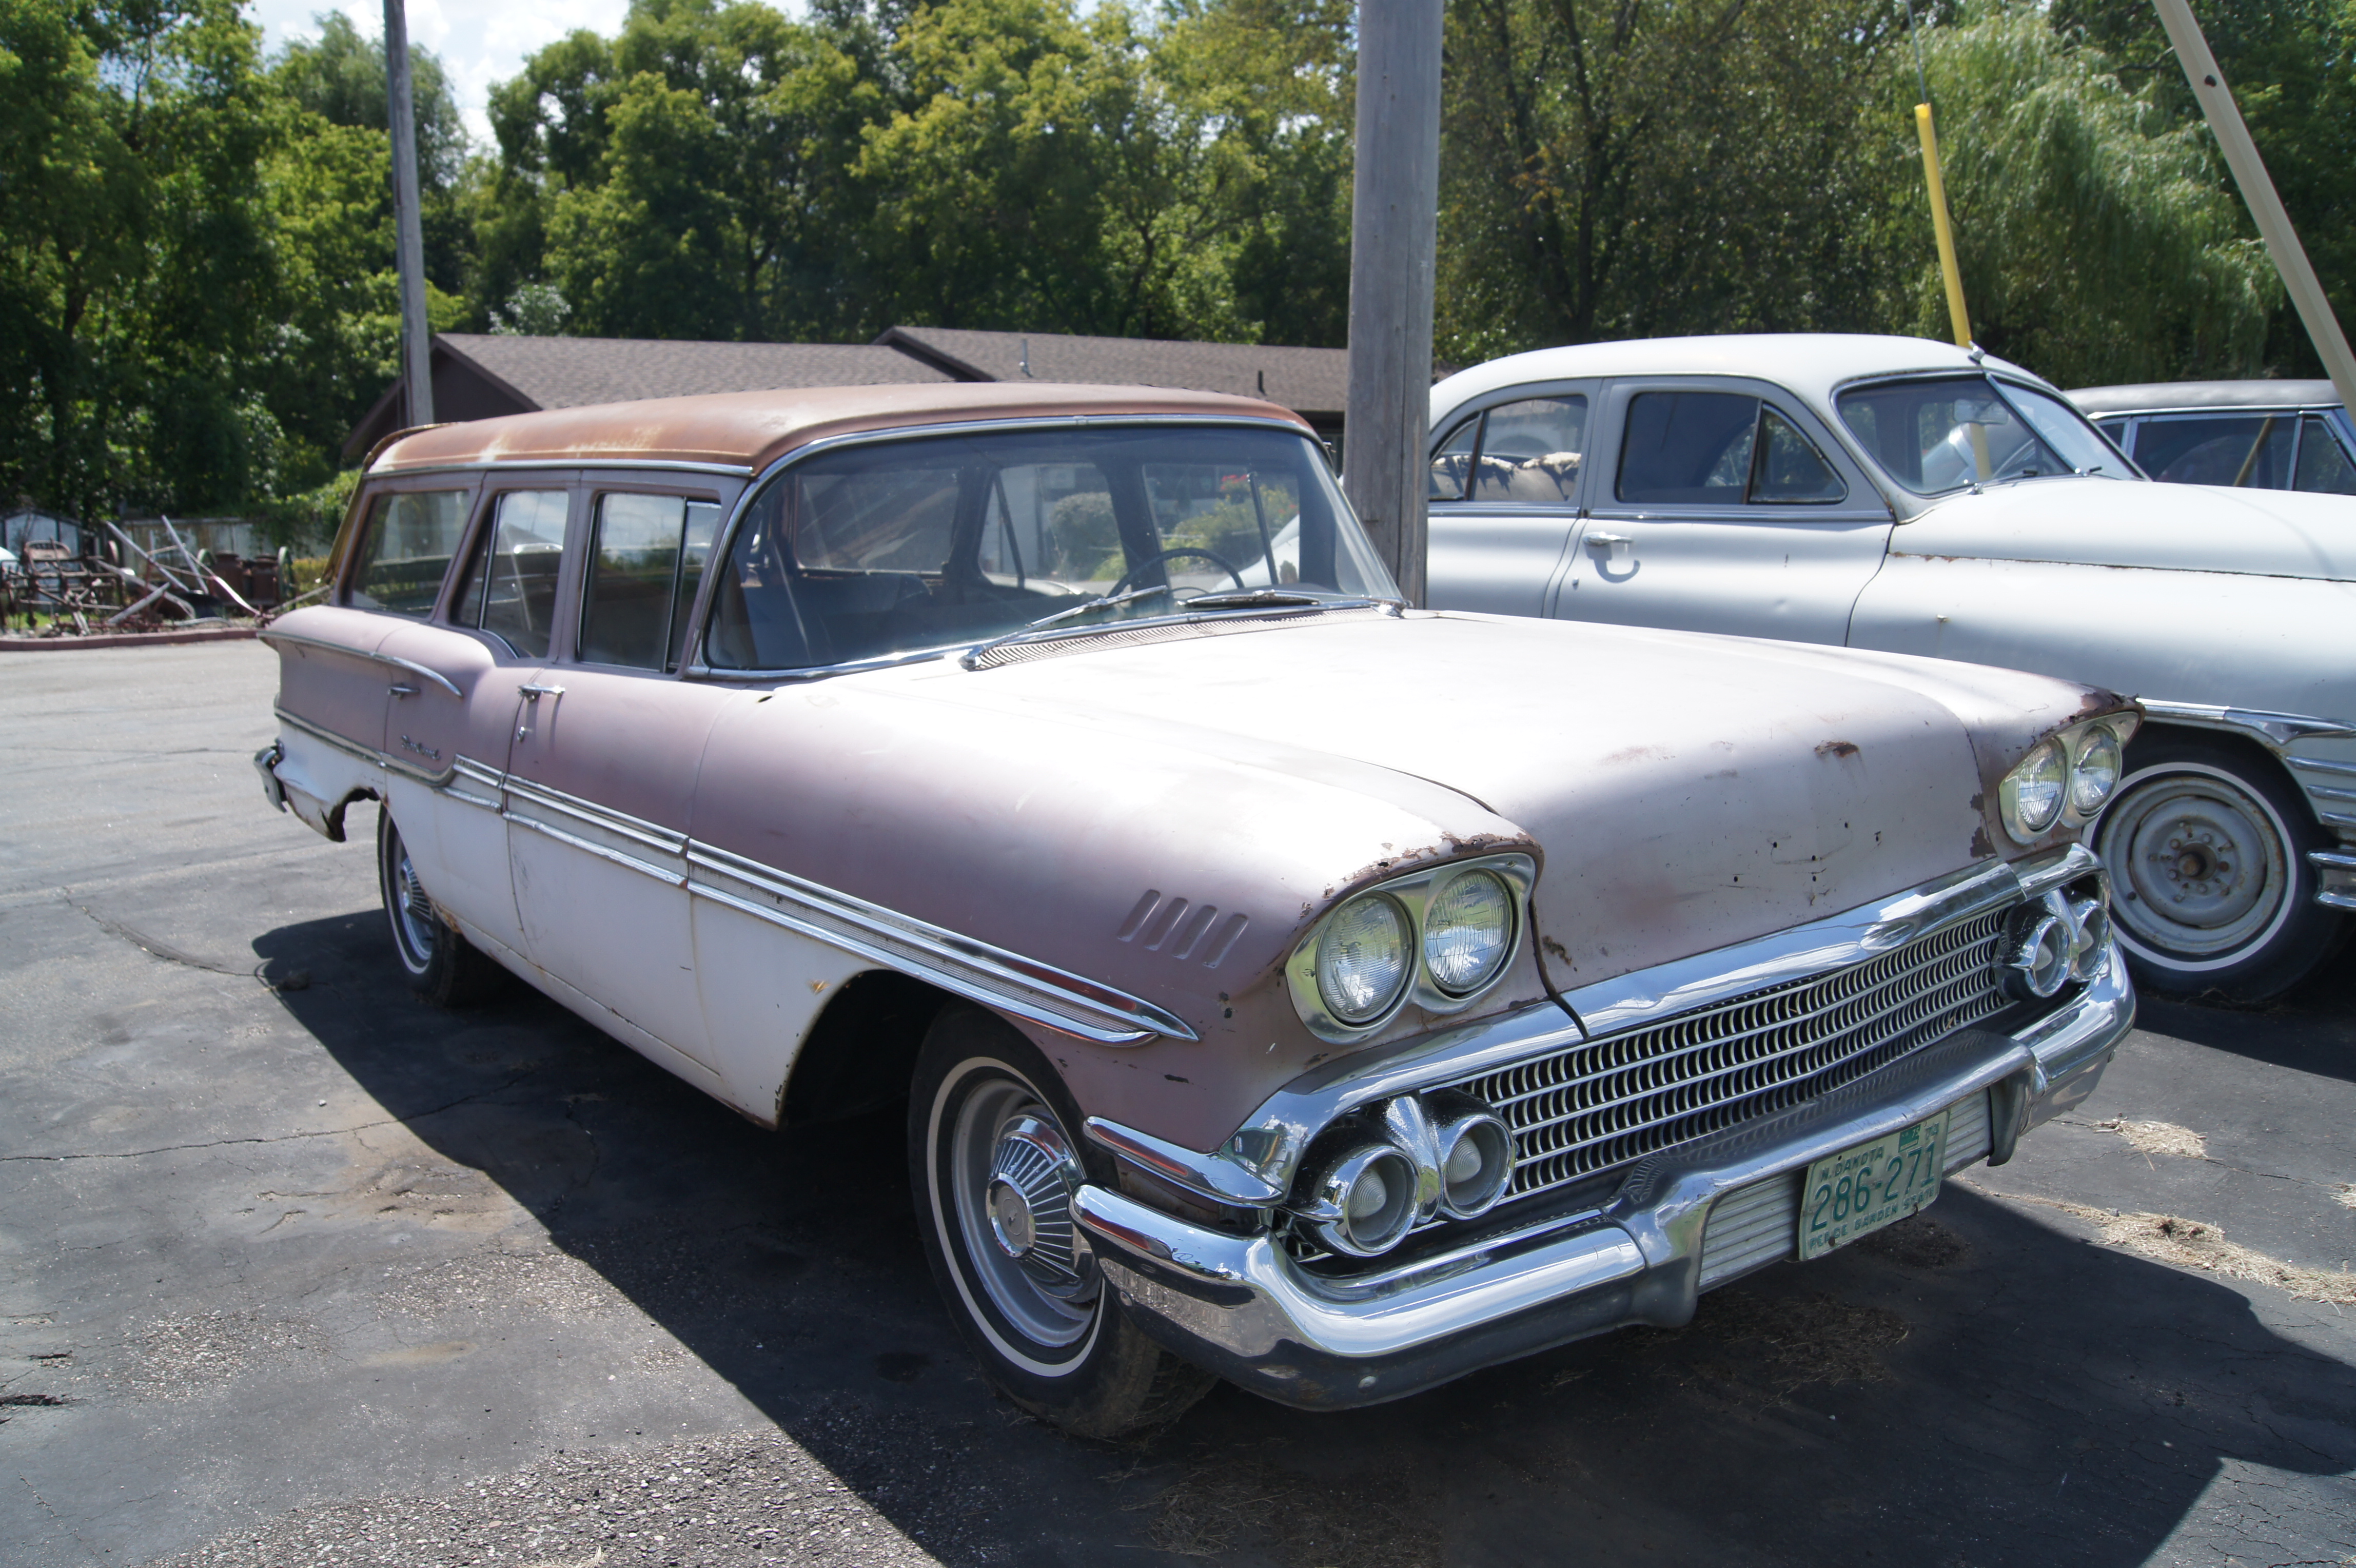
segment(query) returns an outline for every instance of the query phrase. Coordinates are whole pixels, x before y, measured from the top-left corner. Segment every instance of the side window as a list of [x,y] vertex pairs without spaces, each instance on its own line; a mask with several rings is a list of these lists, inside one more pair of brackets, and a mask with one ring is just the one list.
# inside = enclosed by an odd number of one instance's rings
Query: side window
[[1430,464],[1428,499],[1438,500],[1462,500],[1465,495],[1480,421],[1478,415],[1459,424],[1435,452]]
[[464,531],[467,490],[396,491],[377,497],[366,523],[348,602],[354,607],[384,611],[421,619],[431,615]]
[[1631,503],[1700,503],[1737,505],[1742,503],[1757,432],[1760,400],[1748,395],[1688,392],[1638,392],[1631,401],[1616,485],[1617,499]]
[[754,501],[736,530],[731,552],[720,569],[703,643],[705,661],[720,670],[774,670],[803,667],[816,661],[789,581],[787,500],[792,486],[775,482]]
[[719,521],[717,505],[679,497],[611,492],[598,497],[590,554],[591,571],[584,602],[579,657],[585,661],[665,671],[676,669],[696,590],[704,568]]
[[1837,503],[1847,498],[1847,485],[1809,439],[1772,408],[1764,408],[1762,413],[1748,499],[1756,504]]
[[1588,406],[1585,396],[1526,399],[1494,408],[1486,413],[1473,471],[1472,499],[1560,506],[1573,499],[1584,449]]
[[2153,478],[2165,482],[2276,489],[2289,489],[2294,418],[2283,414],[2145,420],[2138,433],[2137,461]]
[[525,658],[545,658],[549,651],[570,498],[565,490],[513,491],[499,495],[455,616],[459,624],[491,632]]
[[2352,465],[2327,420],[2310,413],[2302,420],[2295,488],[2299,490],[2340,494],[2356,494],[2356,465]]

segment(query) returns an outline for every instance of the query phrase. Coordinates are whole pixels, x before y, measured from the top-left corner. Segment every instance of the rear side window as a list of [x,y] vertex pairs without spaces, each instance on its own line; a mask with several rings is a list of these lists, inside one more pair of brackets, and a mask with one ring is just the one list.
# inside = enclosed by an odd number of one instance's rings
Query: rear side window
[[397,491],[377,497],[366,523],[348,602],[351,607],[383,611],[420,619],[430,617],[459,543],[466,515],[467,490]]
[[2154,478],[2166,482],[2268,489],[2289,489],[2296,417],[2286,414],[2147,419],[2138,432],[2137,461]]
[[509,492],[499,496],[455,617],[459,624],[477,628],[498,637],[521,656],[544,659],[549,652],[570,498],[565,490]]
[[2325,419],[2310,414],[2304,417],[2297,460],[2295,488],[2300,490],[2339,494],[2356,494],[2356,470]]
[[584,661],[664,671],[676,669],[696,590],[706,564],[719,521],[718,505],[673,496],[616,493],[598,497],[588,585],[584,603],[580,656]]
[[1758,398],[1737,394],[1687,392],[1643,392],[1632,399],[1616,487],[1617,497],[1623,502],[1741,504],[1751,467],[1760,408]]
[[1588,399],[1576,395],[1525,399],[1497,406],[1455,428],[1433,456],[1429,494],[1432,499],[1560,507],[1574,501],[1586,441]]

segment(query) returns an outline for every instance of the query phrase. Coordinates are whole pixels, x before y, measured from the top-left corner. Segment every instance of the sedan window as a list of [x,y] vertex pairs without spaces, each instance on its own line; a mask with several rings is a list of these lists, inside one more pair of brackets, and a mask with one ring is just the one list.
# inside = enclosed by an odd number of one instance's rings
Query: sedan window
[[584,605],[580,658],[588,661],[651,670],[675,669],[688,613],[718,525],[717,505],[672,496],[621,493],[598,497],[590,579]]
[[2288,489],[2296,423],[2292,416],[2251,414],[2239,416],[2146,419],[2139,429],[2137,442],[2141,466],[2156,479],[2165,482],[2269,489]]
[[432,614],[452,559],[457,553],[466,517],[466,490],[398,491],[377,497],[365,527],[348,602],[352,607],[423,618]]
[[1981,375],[1924,378],[1862,386],[1845,392],[1836,400],[1841,418],[1876,462],[1896,483],[1919,495],[1946,494],[1976,484],[2097,472],[2126,478],[2127,467],[2078,412],[2049,394]]
[[457,622],[491,633],[524,658],[545,658],[549,650],[570,498],[567,490],[512,491],[498,496],[492,520],[471,566],[468,585],[460,592]]
[[2295,487],[2298,490],[2356,495],[2356,470],[2325,418],[2311,414],[2305,416],[2299,444]]
[[1754,473],[1751,477],[1749,498],[1751,502],[1775,504],[1837,503],[1847,499],[1847,484],[1804,435],[1772,407],[1762,412]]
[[1740,394],[1687,392],[1640,392],[1631,401],[1616,489],[1621,501],[1645,504],[1827,504],[1846,499],[1847,485],[1818,449],[1791,420],[1758,398]]
[[1435,451],[1431,463],[1428,499],[1442,500],[1461,500],[1464,498],[1481,424],[1479,416],[1461,422]]

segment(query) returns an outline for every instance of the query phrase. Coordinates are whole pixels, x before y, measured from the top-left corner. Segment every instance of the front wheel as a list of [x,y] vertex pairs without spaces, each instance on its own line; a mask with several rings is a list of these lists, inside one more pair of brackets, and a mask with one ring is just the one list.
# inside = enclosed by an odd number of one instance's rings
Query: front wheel
[[379,883],[396,952],[412,990],[440,1006],[463,1006],[488,998],[504,982],[505,972],[443,918],[423,886],[407,847],[387,808],[380,808],[378,840]]
[[1105,1439],[1175,1419],[1216,1381],[1173,1356],[1137,1329],[1098,1273],[1072,1204],[1084,1175],[1076,1112],[1049,1065],[1020,1034],[979,1008],[953,1004],[934,1022],[920,1056],[909,1106],[911,1177],[927,1259],[943,1299],[991,1380],[1021,1407],[1077,1435]]
[[2115,927],[2139,980],[2155,991],[2187,995],[2208,993],[2240,1003],[2264,1002],[2287,991],[2329,958],[2344,938],[2346,922],[2337,911],[2314,902],[2319,878],[2306,854],[2329,843],[2295,789],[2267,759],[2243,748],[2162,733],[2140,738],[2129,749],[2126,776],[2094,831],[2094,844],[2111,877]]

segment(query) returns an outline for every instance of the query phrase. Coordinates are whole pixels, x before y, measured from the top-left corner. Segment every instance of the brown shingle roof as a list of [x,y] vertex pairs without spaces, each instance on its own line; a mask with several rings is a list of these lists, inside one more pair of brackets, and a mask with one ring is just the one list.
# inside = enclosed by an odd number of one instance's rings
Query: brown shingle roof
[[713,463],[756,469],[813,439],[849,432],[963,420],[1083,414],[1164,413],[1297,418],[1287,411],[1259,401],[1166,389],[1042,383],[949,383],[762,391],[586,406],[435,425],[401,438],[380,454],[369,470],[380,474],[459,464],[514,462],[645,460]]
[[665,397],[776,389],[947,381],[957,378],[892,349],[867,346],[652,340],[444,333],[437,340],[543,410]]
[[1339,422],[1346,404],[1348,356],[1346,349],[1179,341],[917,327],[894,327],[876,340],[941,367],[964,379],[1017,381],[1024,380],[1166,386],[1265,398],[1307,414],[1315,422]]

